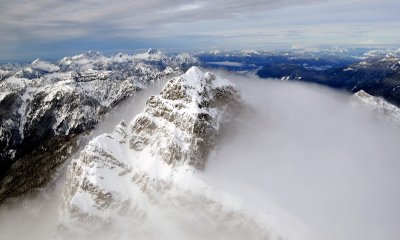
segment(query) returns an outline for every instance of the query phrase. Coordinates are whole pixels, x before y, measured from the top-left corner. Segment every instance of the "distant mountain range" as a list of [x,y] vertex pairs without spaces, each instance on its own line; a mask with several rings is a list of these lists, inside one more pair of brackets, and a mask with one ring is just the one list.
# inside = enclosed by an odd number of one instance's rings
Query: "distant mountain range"
[[348,91],[355,93],[361,90],[365,91],[372,95],[382,97],[395,105],[400,106],[400,49],[354,49],[334,48],[332,49],[314,49],[308,50],[296,49],[284,51],[261,51],[249,50],[238,52],[232,52],[214,51],[196,55],[202,62],[203,66],[214,68],[222,68],[232,71],[252,71],[262,78],[277,78],[282,80],[310,82]]

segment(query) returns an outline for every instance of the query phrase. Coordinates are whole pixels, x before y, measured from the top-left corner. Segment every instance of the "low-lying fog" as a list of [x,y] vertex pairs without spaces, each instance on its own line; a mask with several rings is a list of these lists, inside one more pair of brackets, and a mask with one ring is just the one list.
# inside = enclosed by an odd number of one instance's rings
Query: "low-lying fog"
[[210,158],[203,177],[209,184],[234,193],[245,199],[246,203],[254,207],[261,207],[265,213],[280,216],[275,225],[281,231],[285,231],[294,237],[303,231],[306,239],[400,239],[400,129],[389,122],[375,119],[373,115],[349,103],[349,96],[318,86],[306,84],[277,81],[247,80],[242,79],[236,81],[246,101],[252,108],[244,112],[234,124],[219,145],[216,156]]
[[[209,185],[239,198],[249,213],[262,216],[270,229],[286,239],[329,240],[357,239],[362,240],[376,239],[395,240],[400,239],[400,129],[389,122],[374,118],[372,114],[351,104],[349,100],[349,95],[314,85],[289,82],[263,80],[220,72],[225,78],[232,79],[238,86],[248,107],[242,113],[228,128],[209,160],[205,171],[197,175]],[[25,200],[22,206],[11,207],[0,211],[0,239],[48,239],[55,231],[63,178],[59,179],[56,188],[50,188],[33,200]],[[127,120],[133,117],[133,113],[142,109],[144,101],[148,96],[148,92],[130,102],[136,106],[121,107],[96,129],[96,133],[108,132],[123,118]],[[189,211],[181,214],[189,219],[193,212]],[[216,231],[214,239],[222,239]],[[192,221],[200,226],[201,222]],[[132,239],[141,238],[131,235]]]

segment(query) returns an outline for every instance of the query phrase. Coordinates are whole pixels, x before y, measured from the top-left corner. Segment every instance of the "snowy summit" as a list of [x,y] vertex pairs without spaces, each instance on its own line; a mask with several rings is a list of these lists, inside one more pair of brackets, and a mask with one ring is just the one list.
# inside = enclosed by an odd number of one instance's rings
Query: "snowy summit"
[[143,111],[139,114],[128,124],[122,121],[111,134],[104,134],[94,139],[86,146],[79,159],[74,160],[68,172],[67,186],[64,193],[65,199],[65,213],[68,218],[78,220],[89,218],[98,219],[100,224],[116,216],[131,216],[142,218],[144,213],[150,214],[143,222],[155,220],[151,216],[152,210],[160,211],[161,199],[172,197],[186,197],[188,202],[193,202],[197,189],[208,188],[192,173],[205,168],[207,156],[217,140],[221,130],[221,125],[230,120],[240,105],[240,96],[236,88],[230,81],[219,78],[211,73],[203,73],[198,67],[192,67],[186,73],[167,82],[160,94],[149,98]]

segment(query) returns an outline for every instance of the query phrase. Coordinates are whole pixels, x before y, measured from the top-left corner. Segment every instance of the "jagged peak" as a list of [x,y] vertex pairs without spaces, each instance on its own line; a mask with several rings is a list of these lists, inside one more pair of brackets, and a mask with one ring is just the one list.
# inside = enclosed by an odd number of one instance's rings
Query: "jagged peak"
[[199,67],[193,66],[192,67],[188,69],[184,75],[185,79],[187,79],[188,83],[192,84],[190,85],[195,85],[196,83],[197,82],[204,78],[204,74],[200,69]]
[[[152,96],[148,99],[145,109],[140,113],[128,124],[123,121],[117,125],[113,133],[100,135],[91,141],[82,153],[80,159],[75,160],[69,171],[69,181],[65,192],[68,208],[75,212],[104,216],[100,212],[106,209],[118,211],[126,201],[132,201],[130,191],[135,191],[140,195],[158,191],[159,184],[170,187],[174,180],[174,173],[182,171],[189,174],[196,170],[204,169],[208,153],[215,144],[220,131],[220,124],[225,122],[229,107],[234,107],[233,103],[239,101],[238,91],[234,88],[221,89],[218,85],[213,85],[210,73],[204,73],[197,67],[192,67],[186,73],[167,82],[160,95]],[[189,98],[187,102],[183,99],[194,89],[198,91],[203,91],[199,98]],[[218,105],[218,98],[227,100]],[[131,211],[137,211],[134,203]],[[118,184],[122,182],[130,183],[129,185]],[[190,86],[181,85],[190,82]],[[151,188],[156,185],[156,189]]]
[[370,97],[371,95],[364,91],[364,90],[360,90],[354,94],[357,96],[366,96]]

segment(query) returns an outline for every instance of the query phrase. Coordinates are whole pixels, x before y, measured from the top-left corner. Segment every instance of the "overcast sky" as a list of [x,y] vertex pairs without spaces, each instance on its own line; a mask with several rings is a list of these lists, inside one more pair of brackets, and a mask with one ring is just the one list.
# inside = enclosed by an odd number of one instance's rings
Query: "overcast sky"
[[107,53],[153,47],[164,49],[212,49],[216,48],[229,49],[258,49],[331,46],[383,46],[398,47],[400,43],[400,5],[398,0],[275,0],[202,0],[198,1],[178,0],[165,1],[161,0],[38,0],[0,0],[0,61],[17,60],[29,60],[38,57],[50,59],[89,50],[97,50]]

